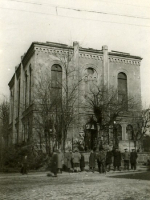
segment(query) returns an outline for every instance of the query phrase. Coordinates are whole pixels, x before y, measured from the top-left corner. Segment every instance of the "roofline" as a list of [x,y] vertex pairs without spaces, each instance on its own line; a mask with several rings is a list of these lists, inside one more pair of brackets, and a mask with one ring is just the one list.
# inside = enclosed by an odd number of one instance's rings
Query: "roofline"
[[[39,42],[35,42],[37,41],[33,42],[32,43],[27,51],[27,52],[23,58],[22,61],[24,62],[25,59],[27,55],[34,45],[41,45],[49,47],[56,47],[60,48],[73,50],[73,46],[69,46],[65,44],[52,42],[45,42],[47,43]],[[112,52],[108,52],[108,55],[112,56],[116,56],[129,58],[143,60],[141,59],[144,59],[139,56],[129,55],[131,54],[127,53],[116,51],[110,51]],[[102,54],[104,52],[101,50],[91,48],[87,48],[79,47],[79,51],[83,51],[87,52],[98,53]]]
[[120,52],[109,52],[108,55],[115,56],[124,57],[136,59],[141,60],[144,59],[139,56],[129,55],[131,54]]
[[[69,46],[66,44],[52,42],[48,42],[42,43],[44,42],[40,42],[34,41],[36,42],[32,42],[29,48],[25,54],[22,58],[22,62],[24,66],[28,61],[28,57],[30,57],[30,53],[34,53],[34,46],[36,45],[40,45],[52,47],[56,47],[60,48],[73,50],[73,46]],[[116,56],[129,58],[141,60],[144,59],[139,56],[129,55],[131,54],[117,51],[110,51],[112,52],[108,52],[108,55],[112,56]],[[94,53],[103,54],[103,51],[101,50],[99,50],[91,48],[87,48],[79,47],[79,51],[89,52]],[[10,87],[11,82],[14,78],[14,74],[13,76],[8,84]],[[15,73],[16,71],[18,69],[15,69]],[[20,65],[21,64],[17,65],[20,66]]]

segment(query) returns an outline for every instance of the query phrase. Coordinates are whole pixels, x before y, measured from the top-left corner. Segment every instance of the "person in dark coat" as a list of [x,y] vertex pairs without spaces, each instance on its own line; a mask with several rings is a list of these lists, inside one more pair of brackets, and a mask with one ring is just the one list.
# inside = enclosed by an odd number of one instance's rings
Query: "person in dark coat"
[[23,159],[23,161],[21,171],[22,175],[27,174],[27,166],[28,162],[27,155],[25,155]]
[[85,163],[85,159],[83,153],[81,153],[80,166],[81,171],[84,171]]
[[89,169],[92,170],[93,174],[95,169],[95,168],[96,154],[92,149],[89,157]]
[[114,164],[113,162],[114,166],[114,170],[115,172],[116,168],[120,171],[121,161],[121,153],[117,147],[114,152]]
[[109,148],[106,154],[106,169],[109,173],[112,162],[112,157],[113,155],[112,150],[111,152]]
[[106,171],[106,166],[105,168],[106,164],[105,166],[106,162],[106,154],[103,148],[101,149],[100,149],[99,153],[97,155],[97,161],[99,173],[105,173]]
[[127,150],[128,149],[124,149],[125,151],[123,155],[124,163],[124,170],[129,170],[129,166],[130,154]]
[[137,162],[136,161],[138,156],[136,151],[134,150],[136,149],[132,149],[132,152],[130,154],[130,159],[131,169],[137,170],[136,169],[136,164]]
[[54,150],[52,157],[51,164],[51,171],[54,175],[54,177],[57,177],[58,169],[58,157],[57,150]]

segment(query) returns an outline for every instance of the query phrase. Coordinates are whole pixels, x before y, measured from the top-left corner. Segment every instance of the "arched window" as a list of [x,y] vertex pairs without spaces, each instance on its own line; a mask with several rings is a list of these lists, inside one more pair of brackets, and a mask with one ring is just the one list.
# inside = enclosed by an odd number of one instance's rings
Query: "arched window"
[[128,135],[128,140],[133,140],[134,136],[134,133],[132,125],[127,125],[126,129],[127,137]]
[[86,92],[90,92],[93,91],[94,87],[95,85],[96,87],[97,77],[97,73],[95,69],[91,67],[90,67],[86,69],[85,72],[85,80],[84,78],[85,82],[86,89],[85,87]]
[[122,72],[118,74],[118,100],[121,104],[121,102],[125,102],[126,99],[126,108],[127,106],[127,77],[125,73]]
[[59,103],[61,102],[62,94],[62,69],[60,65],[56,64],[54,64],[51,68],[51,98],[53,104],[53,102],[58,103],[59,101]]

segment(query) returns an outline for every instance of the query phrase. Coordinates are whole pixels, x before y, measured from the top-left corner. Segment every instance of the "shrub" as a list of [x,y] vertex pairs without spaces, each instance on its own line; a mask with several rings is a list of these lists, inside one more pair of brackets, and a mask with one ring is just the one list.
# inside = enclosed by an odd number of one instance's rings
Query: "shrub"
[[14,145],[10,147],[4,152],[3,157],[4,158],[3,161],[4,162],[3,167],[3,172],[19,172],[22,165],[23,160],[25,155],[27,155],[28,165],[29,170],[36,170],[42,167],[43,166],[48,166],[48,160],[49,160],[47,155],[41,152],[35,152],[32,147],[31,145],[24,145],[14,146]]

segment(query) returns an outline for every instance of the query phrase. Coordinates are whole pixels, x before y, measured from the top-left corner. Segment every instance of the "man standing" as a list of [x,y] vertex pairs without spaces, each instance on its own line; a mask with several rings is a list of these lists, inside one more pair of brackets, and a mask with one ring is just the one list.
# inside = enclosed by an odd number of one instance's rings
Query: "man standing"
[[54,177],[57,177],[58,169],[58,158],[57,151],[55,148],[52,156],[51,165],[51,170],[53,174],[54,172]]
[[120,171],[121,161],[121,153],[117,147],[114,152],[114,170],[115,172],[116,168]]
[[95,151],[91,150],[91,152],[89,158],[89,168],[94,174],[95,168],[96,155]]
[[124,162],[124,170],[129,170],[129,164],[130,154],[127,150],[126,148],[123,156]]
[[106,154],[103,148],[101,148],[100,151],[97,156],[97,160],[99,173],[106,173],[105,165],[106,163]]
[[28,165],[27,155],[25,155],[23,159],[23,162],[21,171],[22,175],[27,174],[27,163]]
[[58,172],[61,173],[62,173],[62,170],[64,162],[64,157],[63,152],[61,152],[60,148],[58,151],[57,157],[58,155],[58,167],[57,165],[58,169]]
[[132,153],[131,151],[130,157],[131,169],[137,170],[136,169],[136,162],[138,155],[137,157],[137,153],[134,148],[133,150],[132,148]]
[[106,168],[108,172],[110,171],[110,167],[112,163],[112,151],[109,149],[108,148],[106,155]]
[[64,158],[64,163],[67,171],[70,172],[70,171],[72,167],[71,161],[72,157],[72,151],[70,150],[66,152]]

